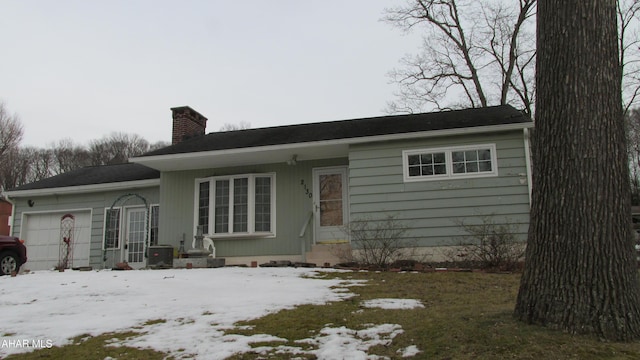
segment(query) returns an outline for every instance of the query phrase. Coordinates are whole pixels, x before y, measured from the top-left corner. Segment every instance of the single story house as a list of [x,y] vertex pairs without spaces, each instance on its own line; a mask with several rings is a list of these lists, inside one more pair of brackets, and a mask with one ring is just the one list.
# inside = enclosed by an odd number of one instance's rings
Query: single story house
[[215,244],[216,254],[230,264],[284,260],[323,263],[340,261],[327,250],[339,243],[358,249],[344,228],[349,222],[367,221],[375,224],[392,215],[405,229],[402,239],[425,255],[437,258],[441,248],[458,244],[463,233],[459,222],[475,223],[490,215],[496,223],[507,222],[515,225],[519,236],[525,239],[529,220],[531,173],[529,135],[533,121],[512,107],[506,105],[490,107],[429,113],[389,116],[250,129],[205,134],[207,119],[188,106],[173,108],[173,145],[131,159],[129,164],[82,169],[10,190],[7,194],[15,205],[12,232],[25,240],[30,252],[28,268],[47,268],[60,258],[61,221],[65,214],[75,217],[73,263],[107,268],[117,261],[127,261],[135,267],[145,266],[145,249],[151,244],[164,244],[189,249],[194,236],[200,231]]

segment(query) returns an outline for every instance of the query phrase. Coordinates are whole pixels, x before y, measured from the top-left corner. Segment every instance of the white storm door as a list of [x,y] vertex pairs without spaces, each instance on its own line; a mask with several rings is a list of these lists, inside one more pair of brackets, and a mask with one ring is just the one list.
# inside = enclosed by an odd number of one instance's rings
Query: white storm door
[[315,243],[344,242],[348,242],[348,237],[344,231],[344,226],[348,221],[347,182],[347,167],[335,167],[333,168],[319,168],[313,170],[314,227],[314,235]]
[[143,208],[134,208],[126,210],[125,255],[125,259],[132,268],[137,269],[141,268],[145,266],[145,258],[144,254],[145,250],[146,228],[146,210]]

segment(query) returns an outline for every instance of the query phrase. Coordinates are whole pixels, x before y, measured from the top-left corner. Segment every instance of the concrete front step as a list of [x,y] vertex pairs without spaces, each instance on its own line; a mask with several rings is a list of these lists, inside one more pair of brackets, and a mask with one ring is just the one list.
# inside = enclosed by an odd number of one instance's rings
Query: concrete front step
[[201,257],[199,258],[187,258],[173,259],[173,268],[217,268],[225,266],[225,258],[219,258]]
[[312,245],[311,251],[306,253],[306,262],[310,263],[314,263],[318,266],[323,266],[327,265],[331,266],[347,261],[349,255],[351,251],[351,246],[347,243],[339,243],[337,244],[320,244]]

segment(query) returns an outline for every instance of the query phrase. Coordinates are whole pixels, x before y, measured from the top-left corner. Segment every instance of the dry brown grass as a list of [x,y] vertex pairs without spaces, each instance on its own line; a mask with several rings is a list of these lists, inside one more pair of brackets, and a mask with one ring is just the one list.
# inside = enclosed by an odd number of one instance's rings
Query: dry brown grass
[[[524,324],[513,320],[512,313],[519,282],[519,274],[453,273],[401,273],[347,272],[343,273],[327,273],[326,277],[337,277],[346,279],[367,280],[368,285],[351,287],[351,291],[357,295],[349,300],[320,306],[301,306],[237,325],[249,325],[251,329],[228,331],[242,335],[265,334],[273,335],[289,340],[285,342],[253,344],[257,346],[276,347],[282,345],[299,347],[306,350],[313,349],[313,345],[302,345],[294,341],[312,337],[329,324],[333,327],[345,326],[357,330],[371,325],[388,323],[401,325],[404,333],[394,338],[391,345],[371,348],[368,353],[395,359],[400,357],[397,351],[410,345],[416,345],[422,352],[414,358],[419,359],[640,359],[640,343],[607,343],[591,337],[575,336]],[[107,346],[112,339],[137,336],[133,331],[90,338],[78,338],[72,345],[11,357],[9,359],[103,359],[108,356],[118,359],[162,359],[167,355],[156,351]],[[361,301],[377,298],[419,299],[426,307],[410,310],[388,310],[364,308]],[[232,359],[314,359],[313,355],[300,355],[280,354],[273,351],[264,354],[250,353],[237,355]],[[159,319],[148,323],[163,321]]]

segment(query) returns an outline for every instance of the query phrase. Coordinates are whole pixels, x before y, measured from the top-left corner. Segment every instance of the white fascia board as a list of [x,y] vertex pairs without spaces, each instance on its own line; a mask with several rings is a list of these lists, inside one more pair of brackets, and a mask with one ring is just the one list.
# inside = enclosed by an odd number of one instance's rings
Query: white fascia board
[[[463,135],[520,130],[534,127],[533,123],[529,122],[527,123],[517,123],[466,128],[438,130],[369,136],[318,141],[283,144],[242,148],[207,151],[140,157],[129,158],[129,162],[138,163],[156,169],[154,164],[165,165],[170,162],[179,162],[183,160],[200,158],[229,156],[241,154],[265,152],[283,150],[293,150],[310,147],[345,145],[351,145],[375,142],[412,139],[419,138],[427,138],[457,135]],[[166,170],[165,166],[162,170]]]
[[100,184],[96,184],[75,186],[52,188],[48,188],[28,190],[8,191],[6,192],[6,196],[15,198],[31,196],[40,196],[59,195],[76,194],[111,191],[117,190],[141,188],[160,186],[160,179],[149,179],[147,180],[143,180],[120,182]]

